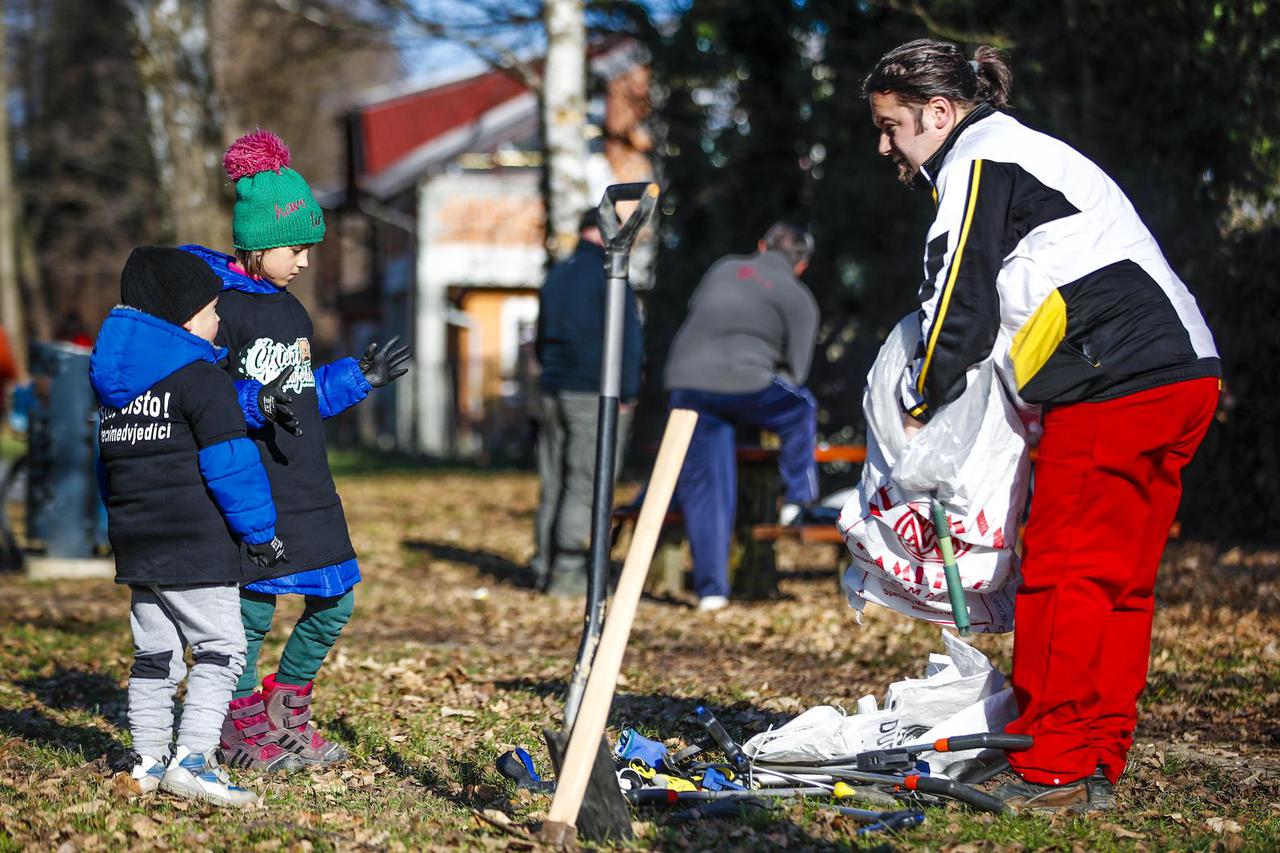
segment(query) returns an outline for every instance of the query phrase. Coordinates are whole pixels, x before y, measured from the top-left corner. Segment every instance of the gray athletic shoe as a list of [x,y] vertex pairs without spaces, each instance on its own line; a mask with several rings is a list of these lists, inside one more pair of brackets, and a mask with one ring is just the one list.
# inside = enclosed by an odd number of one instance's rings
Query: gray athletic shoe
[[159,785],[160,790],[185,798],[199,800],[222,806],[238,808],[256,805],[260,797],[247,789],[232,784],[225,769],[219,765],[212,750],[203,754],[192,753],[185,747],[179,746],[164,773]]

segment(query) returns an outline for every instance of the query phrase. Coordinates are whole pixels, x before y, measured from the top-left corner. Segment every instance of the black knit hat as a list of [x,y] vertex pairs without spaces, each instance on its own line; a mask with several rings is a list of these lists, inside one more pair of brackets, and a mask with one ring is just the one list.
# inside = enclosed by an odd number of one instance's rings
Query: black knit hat
[[599,228],[600,222],[598,210],[595,208],[590,208],[582,212],[579,222],[578,229],[579,233],[591,228]]
[[121,303],[177,325],[182,325],[218,296],[222,289],[222,281],[206,263],[188,252],[174,248],[146,246],[135,248],[124,265],[121,276]]

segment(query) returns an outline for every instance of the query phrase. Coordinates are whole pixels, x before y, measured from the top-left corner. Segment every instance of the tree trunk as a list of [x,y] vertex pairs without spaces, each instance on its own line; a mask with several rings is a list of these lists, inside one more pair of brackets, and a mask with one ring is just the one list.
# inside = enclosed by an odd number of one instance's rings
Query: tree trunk
[[169,210],[168,224],[176,241],[224,245],[229,222],[220,191],[220,159],[223,147],[221,110],[211,71],[207,0],[128,0],[133,21],[135,54],[147,109],[149,136],[158,174],[160,195]]
[[0,105],[0,322],[8,336],[15,367],[20,378],[25,378],[27,354],[26,331],[17,266],[15,219],[15,207],[19,201],[14,191],[13,170],[9,134],[8,105],[10,87],[8,69],[6,17],[0,13],[0,98],[4,98]]
[[543,129],[546,145],[548,249],[557,260],[567,256],[576,244],[578,216],[594,201],[587,198],[587,150],[584,131],[586,119],[586,79],[585,24],[582,0],[546,0],[544,14],[547,36],[547,50],[543,86]]

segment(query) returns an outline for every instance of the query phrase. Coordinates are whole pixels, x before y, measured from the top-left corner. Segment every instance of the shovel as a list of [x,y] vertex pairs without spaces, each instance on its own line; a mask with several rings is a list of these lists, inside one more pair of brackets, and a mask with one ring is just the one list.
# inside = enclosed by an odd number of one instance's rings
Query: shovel
[[[630,252],[637,234],[656,209],[659,187],[652,183],[628,183],[608,186],[598,207],[599,226],[605,243],[606,304],[603,354],[602,358],[591,521],[590,558],[583,631],[574,668],[568,684],[565,702],[564,728],[567,732],[573,728],[601,632],[610,561],[610,533],[613,504],[622,363],[623,327]],[[615,209],[617,202],[640,201],[639,207],[621,225]]]
[[[630,250],[639,231],[655,212],[660,188],[651,182],[609,185],[599,205],[599,225],[605,244],[606,306],[592,508],[590,559],[583,630],[575,664],[567,689],[563,732],[544,731],[557,776],[556,800],[543,832],[545,840],[561,845],[578,833],[592,841],[632,838],[630,816],[621,795],[607,743],[603,739],[603,720],[587,744],[576,726],[602,631],[605,593],[607,587],[622,364],[623,324]],[[637,209],[621,224],[614,206],[620,201],[640,201]],[[631,551],[637,552],[638,524]],[[611,701],[612,683],[605,701]],[[660,514],[667,510],[664,501]],[[586,796],[589,781],[591,796]]]

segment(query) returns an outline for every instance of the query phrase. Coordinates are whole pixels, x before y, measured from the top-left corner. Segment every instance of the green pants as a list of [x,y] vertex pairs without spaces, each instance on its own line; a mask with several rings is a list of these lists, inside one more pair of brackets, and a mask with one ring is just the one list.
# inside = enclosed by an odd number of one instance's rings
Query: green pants
[[[338,597],[305,596],[305,608],[286,643],[276,676],[277,680],[288,684],[304,685],[314,680],[325,659],[351,616],[354,600],[354,589]],[[272,625],[276,604],[276,596],[258,593],[242,589],[240,593],[241,614],[246,638],[246,661],[233,698],[242,698],[251,694],[259,684],[257,661],[261,646]]]

